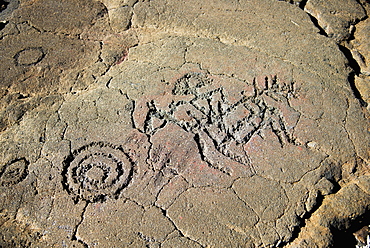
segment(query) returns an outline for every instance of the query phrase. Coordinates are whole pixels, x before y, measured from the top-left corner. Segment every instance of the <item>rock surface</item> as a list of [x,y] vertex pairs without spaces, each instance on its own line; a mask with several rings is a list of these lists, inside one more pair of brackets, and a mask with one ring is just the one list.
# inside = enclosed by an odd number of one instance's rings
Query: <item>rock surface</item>
[[305,11],[317,19],[318,24],[325,32],[328,36],[338,41],[342,41],[349,38],[350,35],[355,24],[362,20],[366,18],[366,12],[362,5],[361,5],[355,0],[340,0],[334,1],[312,0],[308,0],[304,8]]
[[[338,43],[345,40],[353,55],[356,50],[366,58],[367,54],[365,34],[367,6],[356,1],[290,1],[295,4],[273,0],[239,1],[101,1],[22,0],[5,4],[0,16],[5,22],[0,31],[1,52],[0,101],[0,208],[0,246],[10,247],[329,247],[335,244],[334,230],[345,231],[369,212],[369,151],[370,135],[366,109],[362,104],[367,101],[366,63],[361,64],[361,74],[355,71],[355,83],[351,81],[352,69]],[[323,36],[304,10],[316,18],[329,37]],[[349,25],[356,25],[355,39],[349,43]]]

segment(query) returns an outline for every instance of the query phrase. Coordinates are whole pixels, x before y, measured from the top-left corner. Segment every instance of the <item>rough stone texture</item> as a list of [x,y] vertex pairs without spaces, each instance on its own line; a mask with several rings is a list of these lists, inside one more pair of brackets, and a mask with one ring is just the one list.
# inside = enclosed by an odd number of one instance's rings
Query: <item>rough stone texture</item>
[[89,1],[85,0],[79,1],[61,1],[57,3],[52,0],[35,1],[29,0],[23,0],[20,7],[14,14],[15,18],[17,22],[27,22],[32,26],[38,30],[54,33],[60,33],[74,35],[80,34],[86,27],[92,25],[97,19],[105,14],[106,10],[105,6],[97,1]]
[[[7,14],[6,24],[1,31],[1,73],[0,193],[3,200],[0,204],[0,246],[61,247],[274,247],[288,245],[292,247],[328,247],[334,243],[332,229],[343,231],[369,210],[370,192],[368,188],[369,134],[366,113],[354,95],[348,77],[351,72],[346,58],[336,44],[337,40],[322,36],[307,14],[297,6],[283,1],[268,0],[250,1],[107,1],[39,1],[22,1]],[[365,13],[359,3],[348,2],[348,15],[340,12],[339,19],[351,24],[363,18]],[[328,7],[321,1],[308,1],[304,9],[324,13],[336,36],[337,22],[327,17]],[[339,11],[344,6],[339,3],[329,5]],[[291,1],[302,7],[303,1]]]
[[366,102],[367,106],[368,110],[369,109],[370,97],[370,76],[356,76],[355,79],[355,85],[358,90],[360,94],[362,99]]
[[3,24],[5,21],[5,23],[12,18],[12,14],[14,10],[18,8],[19,4],[19,1],[17,0],[10,0],[6,1],[2,1],[0,7],[0,20]]
[[370,53],[369,54],[370,47],[370,43],[368,39],[367,38],[370,31],[370,20],[368,19],[356,25],[356,30],[354,34],[355,39],[350,43],[353,45],[353,55],[356,60],[359,64],[361,69],[361,73],[370,76],[370,69],[368,64]]
[[370,69],[369,65],[370,55],[369,50],[370,52],[370,43],[368,37],[370,30],[370,23],[369,19],[367,19],[357,25],[356,24],[356,29],[354,33],[354,39],[350,41],[348,47],[351,47],[351,52],[353,57],[357,63],[357,74],[358,74],[355,78],[355,84],[362,98],[368,105],[369,110],[370,96]]
[[308,0],[304,8],[304,10],[317,19],[318,23],[328,36],[338,41],[342,41],[349,38],[351,34],[353,25],[366,17],[366,13],[363,7],[358,1],[354,0],[333,0],[329,1],[319,0]]
[[4,130],[8,126],[18,122],[26,111],[32,109],[39,104],[39,99],[51,93],[59,93],[77,91],[84,89],[107,71],[112,64],[120,62],[127,52],[127,48],[136,44],[136,38],[132,35],[128,35],[124,33],[116,34],[111,29],[108,21],[107,10],[102,3],[87,1],[75,3],[71,1],[64,1],[58,4],[53,1],[22,1],[19,8],[13,8],[15,0],[11,2],[4,11],[13,10],[6,15],[13,17],[0,32],[2,50],[0,54],[2,61],[0,68],[2,72],[0,78],[0,130]]
[[330,234],[332,229],[341,230],[345,230],[349,228],[349,226],[362,216],[367,211],[370,203],[369,188],[369,183],[370,181],[368,176],[360,176],[358,180],[343,187],[339,192],[334,195],[331,195],[325,198],[321,206],[312,216],[300,233],[298,238],[286,247],[335,247],[340,244],[335,244]]

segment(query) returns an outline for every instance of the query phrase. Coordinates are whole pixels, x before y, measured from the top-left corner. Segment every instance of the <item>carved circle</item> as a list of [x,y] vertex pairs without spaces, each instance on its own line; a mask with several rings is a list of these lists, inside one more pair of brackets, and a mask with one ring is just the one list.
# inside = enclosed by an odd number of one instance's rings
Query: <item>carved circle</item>
[[24,180],[27,177],[28,173],[28,167],[29,163],[25,158],[21,158],[9,162],[9,163],[4,166],[0,173],[0,180],[1,186],[9,186],[17,184]]
[[118,147],[106,143],[98,142],[84,146],[74,152],[64,160],[63,183],[65,188],[69,193],[74,195],[76,200],[81,199],[90,202],[104,201],[109,197],[117,197],[120,191],[127,186],[131,179],[133,171],[132,164],[126,154]]
[[17,66],[28,66],[35,65],[41,61],[45,56],[45,54],[42,48],[40,47],[29,47],[17,52],[17,53],[14,57],[14,61]]

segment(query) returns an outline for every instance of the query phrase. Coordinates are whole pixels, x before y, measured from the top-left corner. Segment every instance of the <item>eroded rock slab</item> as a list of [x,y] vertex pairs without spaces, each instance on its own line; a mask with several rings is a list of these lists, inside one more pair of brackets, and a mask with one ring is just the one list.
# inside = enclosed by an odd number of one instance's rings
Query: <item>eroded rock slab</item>
[[[26,225],[31,228],[18,237],[32,246],[107,247],[117,246],[138,247],[275,247],[290,243],[307,216],[315,213],[322,200],[337,190],[345,173],[352,174],[344,166],[361,160],[365,165],[369,158],[369,135],[365,116],[349,85],[345,58],[332,40],[320,36],[306,14],[295,6],[279,1],[194,2],[186,5],[173,1],[121,1],[106,3],[112,31],[108,34],[98,29],[107,25],[108,19],[94,19],[104,7],[97,3],[90,15],[81,17],[82,26],[72,30],[71,35],[82,34],[76,42],[92,45],[83,62],[72,56],[67,72],[83,72],[88,76],[80,81],[87,83],[78,90],[55,90],[55,95],[41,98],[44,103],[31,105],[12,124],[8,123],[1,134],[0,180],[2,231],[15,233]],[[15,55],[11,55],[17,45],[12,45],[4,56],[20,76],[33,70],[44,70],[52,58],[48,54],[55,51],[41,40],[39,45],[33,45],[28,49],[19,47]],[[65,40],[58,35],[71,24],[51,29],[30,12],[25,18],[47,32],[38,36]],[[361,198],[368,194],[351,187],[366,187],[366,179],[350,187]],[[55,76],[67,86],[74,86],[77,78]],[[3,42],[24,39],[21,33],[4,37]],[[96,65],[97,59],[104,71],[96,74],[86,68]],[[34,6],[31,2],[20,10],[44,8],[41,1]],[[3,236],[1,243],[10,244],[19,241]],[[362,207],[361,202],[352,208],[360,216]],[[9,79],[9,86],[15,92],[16,79]],[[344,196],[341,209],[351,203]],[[276,18],[271,12],[280,11],[283,18]],[[266,42],[276,36],[276,43]],[[325,227],[336,224],[328,220]],[[66,2],[61,8],[70,9]],[[117,16],[125,16],[119,23]],[[89,39],[97,34],[97,41]]]

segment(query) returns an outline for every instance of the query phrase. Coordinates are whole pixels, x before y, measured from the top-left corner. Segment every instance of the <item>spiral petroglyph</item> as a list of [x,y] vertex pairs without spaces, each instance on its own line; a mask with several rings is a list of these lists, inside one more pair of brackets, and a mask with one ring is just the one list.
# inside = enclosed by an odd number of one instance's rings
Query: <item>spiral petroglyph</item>
[[118,147],[100,142],[96,143],[92,143],[74,151],[71,155],[66,158],[64,162],[63,180],[63,184],[68,193],[74,195],[77,201],[81,199],[90,202],[104,201],[108,197],[117,197],[121,190],[127,186],[130,181],[133,172],[131,162],[123,151]]

